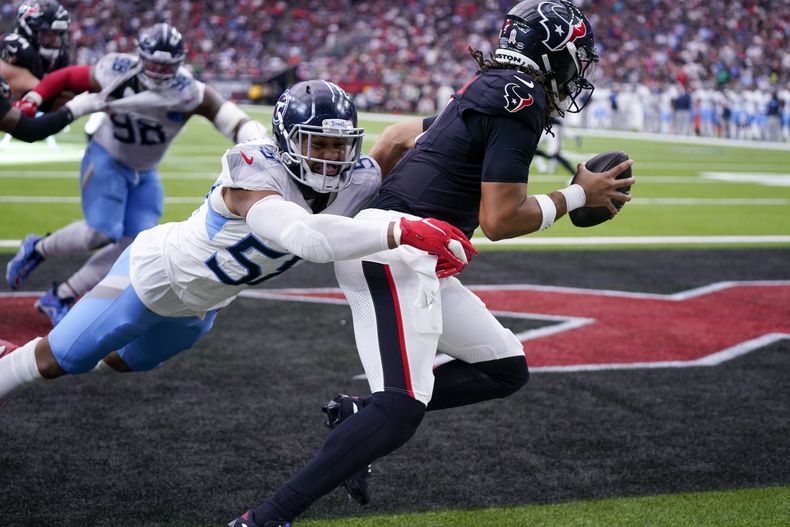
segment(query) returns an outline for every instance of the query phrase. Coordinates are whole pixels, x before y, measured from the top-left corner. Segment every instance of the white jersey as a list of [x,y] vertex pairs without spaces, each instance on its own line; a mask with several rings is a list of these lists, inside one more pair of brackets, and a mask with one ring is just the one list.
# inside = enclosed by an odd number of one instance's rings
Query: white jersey
[[[271,190],[308,211],[310,207],[296,183],[276,156],[276,147],[270,139],[260,139],[237,145],[226,152],[222,159],[222,173],[200,208],[186,221],[161,225],[142,232],[131,245],[130,274],[133,287],[146,306],[156,313],[166,316],[202,316],[206,311],[226,306],[245,288],[275,277],[296,264],[300,260],[272,241],[253,233],[243,218],[229,212],[222,197],[222,187],[250,190]],[[332,200],[321,212],[350,218],[367,205],[378,190],[381,182],[381,172],[375,161],[364,155],[352,170],[351,185],[338,193],[326,195]]]
[[186,69],[180,68],[171,82],[164,89],[154,92],[148,91],[139,82],[136,75],[140,68],[138,57],[128,54],[112,53],[102,57],[93,68],[93,76],[108,96],[109,118],[104,120],[94,135],[94,140],[107,150],[113,157],[135,170],[147,170],[155,167],[161,160],[170,144],[202,101],[206,85],[194,79]]

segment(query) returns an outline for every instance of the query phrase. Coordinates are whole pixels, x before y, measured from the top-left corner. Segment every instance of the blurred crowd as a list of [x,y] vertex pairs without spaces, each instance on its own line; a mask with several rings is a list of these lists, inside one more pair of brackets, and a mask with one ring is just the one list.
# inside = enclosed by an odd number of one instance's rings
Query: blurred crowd
[[[60,0],[72,12],[73,28],[71,43],[75,63],[92,63],[106,51],[132,51],[137,30],[158,21],[169,21],[183,32],[189,47],[188,63],[197,77],[212,83],[226,83],[237,98],[250,96],[262,102],[277,94],[279,85],[269,81],[290,70],[295,78],[328,78],[354,94],[361,109],[429,114],[439,110],[453,90],[465,83],[476,68],[467,48],[492,52],[504,13],[517,2],[513,0],[298,0],[172,1]],[[593,25],[601,58],[595,82],[607,94],[595,94],[598,104],[618,104],[611,94],[646,94],[674,110],[675,99],[691,92],[692,132],[694,125],[694,93],[720,93],[709,98],[720,103],[746,92],[759,92],[757,99],[768,101],[775,95],[782,104],[780,115],[790,110],[784,100],[790,81],[790,4],[787,0],[577,0]],[[7,1],[1,11],[6,31],[14,16],[15,4]],[[713,113],[722,114],[725,108],[720,104]]]

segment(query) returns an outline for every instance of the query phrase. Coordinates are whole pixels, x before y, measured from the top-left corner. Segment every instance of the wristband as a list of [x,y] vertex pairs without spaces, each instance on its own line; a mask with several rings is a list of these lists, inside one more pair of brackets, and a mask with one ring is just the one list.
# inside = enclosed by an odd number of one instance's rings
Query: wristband
[[565,196],[567,212],[570,212],[584,206],[586,202],[586,195],[584,189],[578,184],[573,184],[558,191]]
[[43,101],[42,95],[35,91],[31,90],[24,95],[22,99],[25,99],[33,102],[37,107],[41,105]]
[[401,233],[402,233],[399,221],[394,221],[392,222],[391,222],[393,226],[393,238],[395,242],[396,246],[396,247],[401,245]]
[[553,223],[556,217],[556,207],[552,199],[548,196],[544,194],[533,196],[536,200],[541,210],[542,216],[541,224],[538,230],[541,231],[550,227]]

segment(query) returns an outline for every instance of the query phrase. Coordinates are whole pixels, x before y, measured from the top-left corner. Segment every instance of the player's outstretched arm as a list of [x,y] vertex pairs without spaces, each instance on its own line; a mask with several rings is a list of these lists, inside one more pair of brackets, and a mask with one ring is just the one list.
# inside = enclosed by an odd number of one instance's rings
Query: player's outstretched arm
[[56,111],[47,113],[38,118],[32,118],[26,115],[16,108],[10,108],[0,121],[0,130],[8,132],[14,137],[25,142],[34,142],[45,138],[60,131],[77,118],[86,114],[102,110],[104,106],[104,97],[97,93],[83,93],[70,100],[62,107]]
[[99,92],[101,88],[96,80],[92,77],[91,67],[86,65],[70,66],[55,71],[49,74],[21,99],[13,104],[29,117],[34,117],[40,105],[44,102],[66,91],[78,93],[89,91]]
[[224,189],[225,202],[231,212],[244,218],[251,230],[301,258],[318,263],[357,258],[403,245],[409,245],[438,256],[459,272],[466,264],[465,259],[477,252],[464,235],[457,229],[445,222],[433,219],[410,220],[403,218],[398,222],[366,221],[328,214],[313,215],[293,202],[286,201],[279,194],[269,191],[250,191],[239,189]]
[[239,143],[253,139],[268,136],[265,127],[259,122],[252,119],[234,103],[225,99],[211,86],[205,84],[203,99],[201,103],[194,112],[203,116],[213,123],[216,129],[235,143]]

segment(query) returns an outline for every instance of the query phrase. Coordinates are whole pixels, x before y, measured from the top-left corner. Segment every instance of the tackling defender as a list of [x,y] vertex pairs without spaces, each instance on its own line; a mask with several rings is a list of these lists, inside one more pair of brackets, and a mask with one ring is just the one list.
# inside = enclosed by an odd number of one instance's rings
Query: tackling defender
[[104,105],[104,99],[101,94],[89,93],[81,94],[65,103],[65,105],[56,111],[44,115],[39,118],[31,118],[12,106],[10,102],[10,87],[0,75],[0,130],[10,133],[13,137],[28,142],[38,141],[58,132],[68,125],[75,119],[86,114],[101,110]]
[[71,19],[69,12],[55,0],[33,0],[24,2],[18,7],[16,24],[13,32],[6,35],[0,40],[0,75],[5,77],[10,87],[13,98],[18,99],[38,84],[39,80],[54,71],[69,65],[67,46]]
[[[568,211],[584,206],[606,206],[613,215],[618,212],[610,200],[623,198],[616,188],[633,183],[633,177],[615,181],[615,176],[631,165],[629,161],[603,173],[594,173],[579,165],[575,184],[546,195],[528,195],[528,170],[543,129],[550,129],[549,114],[581,111],[579,95],[594,88],[585,75],[597,59],[591,24],[577,7],[565,0],[526,0],[513,7],[506,16],[495,55],[488,60],[478,51],[472,53],[479,66],[478,75],[462,88],[385,180],[377,198],[355,218],[372,222],[431,216],[444,219],[469,235],[479,226],[492,241],[544,230]],[[413,436],[426,411],[444,409],[507,396],[524,386],[529,375],[522,344],[510,331],[503,327],[476,296],[453,277],[441,280],[424,272],[430,265],[421,255],[403,258],[392,252],[380,252],[371,256],[335,262],[336,275],[352,309],[357,346],[373,396],[366,399],[339,395],[326,407],[332,429],[319,451],[298,473],[263,504],[229,523],[230,527],[285,527],[319,498],[344,482],[358,501],[370,500],[367,478],[370,463],[400,447]],[[437,350],[454,359],[434,368]]]
[[17,104],[26,113],[32,116],[41,104],[66,90],[100,92],[106,95],[109,118],[104,120],[90,141],[81,165],[80,184],[82,206],[85,219],[74,222],[45,237],[33,234],[26,237],[16,255],[8,264],[6,276],[9,287],[17,290],[33,270],[47,257],[96,251],[81,269],[61,283],[55,283],[36,303],[37,308],[46,314],[54,326],[63,318],[75,300],[98,283],[105,275],[117,258],[138,233],[157,224],[163,212],[164,193],[157,167],[174,138],[193,115],[200,115],[212,122],[217,130],[236,143],[265,135],[263,126],[252,120],[232,102],[226,100],[211,87],[194,79],[182,65],[185,57],[185,47],[181,34],[170,24],[157,24],[140,32],[137,43],[138,56],[111,52],[92,66],[70,66],[51,73]]
[[443,277],[459,272],[476,251],[462,233],[445,222],[429,219],[360,220],[350,218],[379,190],[381,174],[375,159],[360,155],[364,131],[357,127],[357,113],[351,98],[335,84],[319,80],[299,83],[285,92],[276,104],[272,121],[276,143],[267,138],[242,143],[228,150],[222,158],[222,172],[200,208],[186,221],[161,225],[142,232],[119,258],[107,276],[79,301],[46,337],[34,339],[0,358],[0,400],[26,383],[108,367],[118,371],[143,371],[152,369],[179,352],[192,347],[212,327],[218,309],[230,304],[243,289],[270,279],[292,268],[301,258],[318,263],[361,256],[399,247],[395,252],[405,259],[421,253]]

